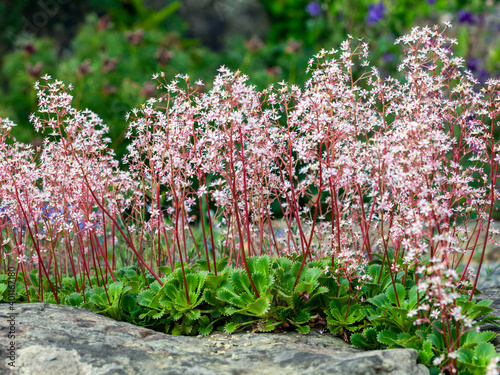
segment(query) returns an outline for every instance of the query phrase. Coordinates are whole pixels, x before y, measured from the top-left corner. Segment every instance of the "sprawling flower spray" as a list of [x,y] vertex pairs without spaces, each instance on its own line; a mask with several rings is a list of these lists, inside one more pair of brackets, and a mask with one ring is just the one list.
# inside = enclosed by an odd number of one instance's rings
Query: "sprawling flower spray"
[[[452,371],[459,338],[471,325],[456,302],[458,293],[471,284],[470,299],[475,290],[487,243],[493,242],[492,214],[497,202],[498,146],[499,82],[491,80],[480,90],[476,79],[463,68],[463,60],[453,56],[451,45],[456,44],[437,28],[417,28],[395,42],[403,46],[405,57],[399,68],[406,79],[382,78],[377,69],[369,66],[367,44],[350,36],[338,50],[321,51],[308,62],[311,78],[303,88],[281,82],[260,92],[248,83],[248,76],[221,67],[210,90],[201,92],[202,81],[192,85],[188,76],[180,75],[168,84],[163,74],[153,75],[162,94],[126,116],[131,123],[127,135],[131,142],[123,161],[129,170],[122,173],[106,138],[107,128],[93,112],[73,109],[68,88],[58,81],[37,84],[40,117],[30,116],[36,129],[44,131],[47,137],[39,151],[16,142],[8,142],[10,121],[2,120],[0,136],[0,236],[3,268],[16,264],[19,273],[38,272],[39,294],[43,300],[41,284],[53,272],[57,284],[50,287],[56,299],[62,273],[70,271],[83,291],[94,271],[101,277],[99,284],[121,264],[135,264],[151,273],[161,285],[162,267],[173,269],[178,261],[181,268],[201,258],[207,263],[208,271],[217,274],[217,259],[227,256],[235,267],[244,267],[258,297],[246,260],[248,256],[268,254],[272,256],[297,255],[303,261],[297,279],[309,260],[330,256],[332,265],[325,271],[338,280],[347,276],[350,298],[359,295],[350,284],[354,279],[368,280],[363,265],[377,256],[390,275],[396,298],[398,286],[412,273],[418,275],[419,306],[413,313],[424,323],[441,316],[440,331],[446,338],[448,368]],[[477,274],[471,274],[470,263],[475,252],[481,252]],[[194,214],[199,220],[202,234],[193,233],[190,223]],[[282,216],[280,229],[276,227],[276,215]]]

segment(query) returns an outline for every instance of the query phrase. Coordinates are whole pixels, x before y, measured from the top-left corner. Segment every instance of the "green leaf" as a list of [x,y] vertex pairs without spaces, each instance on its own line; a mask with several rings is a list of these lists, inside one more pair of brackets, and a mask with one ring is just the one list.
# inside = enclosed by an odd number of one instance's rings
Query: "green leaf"
[[376,296],[371,298],[368,298],[367,301],[375,306],[379,307],[380,308],[389,307],[390,305],[390,301],[386,294],[380,294]]
[[270,302],[266,296],[262,296],[259,298],[254,302],[248,305],[247,310],[250,313],[258,317],[262,316],[269,310],[270,306]]
[[348,300],[347,296],[343,297],[337,298],[331,298],[330,303],[330,308],[332,311],[341,311],[346,309]]
[[484,332],[479,332],[477,338],[477,342],[488,342],[493,341],[494,338],[498,336],[497,335],[495,332],[491,331],[482,331]]
[[493,312],[494,310],[493,308],[484,306],[476,306],[470,310],[471,311],[467,313],[468,316],[474,319],[481,316],[487,315]]
[[324,286],[319,286],[316,290],[314,294],[315,295],[317,295],[327,293],[329,292],[329,288]]
[[79,307],[82,303],[83,305],[83,297],[78,293],[74,292],[69,295],[66,301],[66,305],[67,304],[70,306],[74,306]]
[[482,366],[486,366],[489,362],[491,358],[496,356],[495,348],[493,344],[482,342],[484,343],[479,343],[476,347],[474,351],[477,358],[478,364]]
[[214,290],[206,289],[205,289],[203,293],[203,300],[212,306],[215,306],[220,303],[219,302],[216,297],[216,293]]
[[299,310],[294,313],[290,317],[289,321],[295,325],[299,325],[307,323],[311,319],[311,315],[309,311],[301,310]]
[[444,345],[443,341],[441,337],[438,338],[438,336],[434,334],[429,334],[428,336],[428,340],[430,340],[435,348],[439,350],[442,350]]
[[166,295],[159,295],[160,297],[158,301],[158,302],[160,306],[158,307],[171,309],[174,307],[174,303],[175,299],[173,300]]
[[239,309],[231,306],[226,306],[228,307],[223,308],[222,313],[229,316],[241,311],[243,309]]
[[457,352],[457,359],[461,362],[468,365],[473,365],[475,361],[474,360],[475,354],[473,350],[463,348],[459,348]]
[[421,350],[418,350],[418,357],[419,361],[428,366],[431,365],[431,362],[434,357],[434,353]]
[[238,295],[232,291],[228,289],[222,289],[218,291],[217,295],[217,299],[218,299],[221,301],[228,303],[230,303],[233,298],[238,297]]
[[371,347],[370,346],[367,341],[367,340],[362,334],[358,333],[355,333],[350,336],[350,340],[351,344],[357,348],[362,349],[368,349]]
[[[405,299],[406,295],[406,291],[404,286],[398,283],[393,286],[394,285],[389,285],[386,291],[386,295],[388,299],[393,305],[397,305],[397,301],[401,302]],[[397,294],[397,300],[396,297],[396,292]]]
[[0,300],[1,302],[3,298],[3,294],[7,289],[7,284],[0,284]]
[[[181,309],[188,309],[193,307],[199,304],[199,298],[206,275],[205,273],[201,273],[197,274],[185,274],[186,286],[183,281],[176,289],[173,285],[167,287],[166,285],[165,291],[174,303]],[[189,298],[189,304],[186,294],[185,287],[187,287]],[[175,288],[175,296],[173,299],[174,292],[171,288]]]
[[159,267],[159,270],[164,273],[165,273],[165,277],[166,276],[170,275],[172,271],[171,268],[172,267],[165,266],[161,266],[163,267]]
[[313,283],[306,282],[302,282],[298,284],[295,289],[295,292],[299,293],[303,293],[306,292],[310,294],[312,294],[314,287]]
[[137,296],[137,302],[138,304],[143,306],[148,307],[149,305],[152,301],[154,297],[154,294],[147,290],[142,292]]
[[372,327],[371,327],[364,329],[363,333],[366,338],[367,341],[372,343],[376,343],[377,339],[377,335],[378,333],[376,329]]
[[224,330],[227,334],[231,334],[232,333],[237,329],[241,327],[243,325],[240,323],[233,323],[231,322],[224,325]]
[[136,301],[133,296],[129,295],[127,295],[123,297],[121,303],[122,310],[129,314],[135,311],[138,307]]
[[408,341],[412,339],[413,336],[409,333],[405,332],[402,332],[398,334],[397,339],[400,343],[403,343]]
[[151,13],[151,15],[144,20],[143,28],[148,29],[153,29],[158,28],[159,24],[178,10],[180,6],[180,1],[176,1],[155,12]]
[[182,335],[182,330],[180,325],[178,324],[174,324],[174,327],[172,328],[171,335]]
[[462,311],[467,311],[471,310],[474,306],[474,302],[466,300],[457,299],[456,302],[457,306],[461,307],[462,309]]
[[236,291],[241,293],[245,292],[250,295],[254,293],[250,291],[249,287],[250,283],[247,274],[240,270],[233,270],[230,275],[230,277],[231,283]]
[[489,307],[493,302],[494,301],[487,299],[483,299],[485,300],[478,301],[475,306],[480,306]]
[[141,284],[139,282],[135,281],[129,281],[125,283],[125,286],[130,288],[130,291],[133,293],[138,293],[140,289]]
[[158,281],[154,281],[154,282],[150,284],[150,288],[152,292],[152,293],[157,294],[160,290],[162,288]]
[[212,332],[214,324],[220,319],[215,320],[211,322],[208,316],[204,315],[203,315],[199,317],[198,321],[200,325],[199,329],[199,333],[204,336],[208,335]]
[[148,307],[155,309],[161,309],[162,307],[160,303],[160,298],[162,297],[160,294],[156,294],[153,298]]
[[432,350],[433,344],[431,340],[425,340],[422,345],[422,350],[427,353],[433,353],[433,348]]
[[267,277],[264,273],[262,273],[258,271],[254,273],[253,273],[252,277],[254,282],[254,284],[259,293],[260,294],[264,294],[272,284],[273,280],[271,276]]
[[291,274],[293,277],[294,280],[297,276],[301,266],[301,262],[293,262],[291,266]]
[[284,270],[285,271],[284,273],[290,274],[291,264],[291,263],[290,259],[282,257],[275,259],[273,265],[274,268],[280,268]]
[[179,320],[180,319],[184,316],[184,313],[175,309],[172,309],[170,313],[171,318],[175,321]]
[[[271,263],[271,259],[268,255],[264,255],[262,256],[256,257],[254,272],[258,272],[263,274],[266,278],[270,275]],[[252,262],[254,257],[250,257],[250,262]]]
[[113,302],[118,300],[122,292],[123,286],[124,285],[123,282],[115,282],[111,284],[110,284],[108,288],[108,294],[111,301],[113,304]]
[[107,308],[109,305],[109,301],[108,301],[104,291],[101,287],[96,287],[98,288],[94,288],[94,292],[95,293],[90,296],[89,300],[101,308]]
[[201,311],[198,309],[194,309],[192,310],[186,311],[185,314],[189,319],[193,320],[197,320],[201,315]]
[[199,327],[199,331],[200,335],[205,336],[209,335],[212,331],[213,329],[213,325],[210,325],[206,326],[201,326]]
[[172,302],[176,300],[179,292],[179,288],[177,283],[173,280],[164,285],[163,290],[165,294]]
[[299,325],[295,326],[297,331],[302,334],[308,334],[310,331],[310,326],[308,325]]
[[147,312],[139,315],[140,320],[141,319],[144,319],[148,317],[151,317],[157,314],[158,312],[155,310],[151,310]]
[[380,332],[379,332],[377,336],[377,340],[381,343],[385,344],[391,347],[394,346],[399,346],[399,344],[397,340],[397,334],[394,332],[390,330],[384,330]]
[[229,274],[226,272],[224,273],[219,273],[217,276],[213,275],[209,275],[206,277],[205,284],[207,288],[216,290],[225,280],[227,280]]
[[380,264],[373,264],[368,267],[368,275],[370,275],[372,280],[372,282],[376,282],[380,274],[381,266]]
[[489,331],[478,332],[474,330],[470,330],[472,331],[468,331],[461,337],[461,341],[462,345],[465,345],[474,343],[489,342],[493,340],[497,335],[495,332]]
[[311,283],[315,283],[322,274],[322,270],[318,268],[309,268],[301,275],[301,279],[305,282]]
[[273,319],[270,319],[264,322],[259,322],[259,331],[264,332],[270,332],[274,330],[277,326],[285,322],[281,321],[277,321]]
[[288,316],[291,311],[293,310],[292,307],[278,306],[277,306],[275,310],[275,314],[278,320],[283,320],[287,319]]
[[154,311],[155,313],[151,315],[152,318],[156,320],[161,318],[164,314],[165,316],[165,310],[161,310],[163,311]]
[[365,288],[366,286],[367,292],[367,296],[371,297],[374,296],[378,295],[381,289],[381,287],[379,284],[368,282],[367,281],[364,285]]

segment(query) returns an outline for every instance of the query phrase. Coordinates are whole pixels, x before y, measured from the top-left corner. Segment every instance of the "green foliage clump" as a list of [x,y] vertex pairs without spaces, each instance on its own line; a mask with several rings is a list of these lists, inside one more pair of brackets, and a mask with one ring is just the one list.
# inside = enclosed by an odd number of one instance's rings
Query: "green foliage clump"
[[[399,274],[394,284],[390,282],[390,272],[376,260],[369,263],[365,277],[349,278],[332,274],[329,270],[330,259],[326,258],[308,263],[300,273],[301,257],[284,257],[254,256],[246,259],[258,296],[253,291],[248,274],[224,258],[218,262],[219,273],[207,272],[207,264],[200,260],[196,266],[185,266],[183,271],[179,263],[172,271],[169,267],[162,267],[162,285],[147,272],[129,265],[113,272],[114,282],[110,274],[93,276],[86,279],[64,277],[56,283],[60,303],[88,309],[111,318],[175,335],[209,335],[214,329],[230,333],[243,329],[250,329],[255,332],[278,332],[294,329],[303,334],[315,329],[342,337],[356,347],[365,350],[396,348],[411,348],[418,351],[418,360],[437,374],[447,363],[447,345],[441,330],[449,328],[460,344],[456,354],[457,369],[464,374],[483,374],[491,359],[497,355],[491,342],[497,335],[490,331],[479,332],[480,324],[491,323],[496,324],[500,317],[489,315],[493,311],[490,300],[469,301],[464,289],[455,302],[472,323],[469,328],[457,320],[451,320],[453,327],[443,327],[438,317],[427,322],[414,312],[423,296],[418,291],[412,273],[408,273],[405,280]],[[40,291],[34,285],[38,285],[38,274],[34,269],[26,282],[19,272],[13,293],[16,303],[41,301]],[[9,302],[8,275],[0,275],[0,302]],[[44,281],[43,301],[56,304],[47,281]]]

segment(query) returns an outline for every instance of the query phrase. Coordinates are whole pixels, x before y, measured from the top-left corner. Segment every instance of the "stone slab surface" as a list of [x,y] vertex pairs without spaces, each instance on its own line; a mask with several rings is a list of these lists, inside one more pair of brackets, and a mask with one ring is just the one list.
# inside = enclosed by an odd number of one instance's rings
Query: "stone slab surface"
[[9,325],[7,321],[10,312],[8,304],[0,304],[0,333],[2,340],[0,347],[0,374],[49,375],[88,375],[169,374],[224,375],[267,374],[272,375],[299,374],[303,375],[340,374],[364,375],[379,374],[408,375],[425,375],[430,373],[425,366],[416,364],[417,352],[411,349],[400,349],[364,352],[353,348],[342,340],[331,335],[314,332],[304,336],[295,332],[286,334],[260,333],[240,333],[229,335],[218,333],[205,337],[172,336],[111,319],[81,308],[40,303],[14,304],[17,343],[15,369],[9,367],[6,348]]

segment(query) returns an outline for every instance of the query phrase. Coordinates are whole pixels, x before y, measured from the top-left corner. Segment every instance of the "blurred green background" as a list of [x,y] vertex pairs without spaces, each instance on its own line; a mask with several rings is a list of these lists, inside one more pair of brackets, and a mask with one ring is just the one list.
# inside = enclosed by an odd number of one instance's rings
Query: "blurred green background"
[[125,152],[126,113],[150,97],[158,95],[151,77],[153,73],[164,71],[168,81],[178,74],[189,74],[193,80],[203,79],[208,90],[219,66],[224,65],[233,70],[239,69],[250,76],[250,83],[261,89],[271,83],[282,81],[301,84],[308,78],[305,72],[308,59],[322,48],[337,48],[348,34],[364,39],[370,46],[370,61],[385,75],[398,75],[397,66],[402,53],[393,40],[418,25],[431,25],[451,21],[454,27],[447,34],[458,39],[460,45],[453,51],[466,59],[466,66],[482,81],[500,74],[500,1],[478,0],[400,0],[394,1],[350,0],[155,0],[3,0],[0,5],[0,117],[8,117],[19,125],[11,131],[19,141],[40,144],[40,135],[34,132],[28,120],[29,114],[36,111],[36,95],[32,84],[45,74],[74,85],[74,105],[80,109],[89,108],[98,114],[110,128],[112,146],[120,157]]

